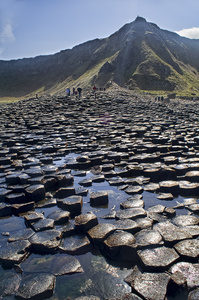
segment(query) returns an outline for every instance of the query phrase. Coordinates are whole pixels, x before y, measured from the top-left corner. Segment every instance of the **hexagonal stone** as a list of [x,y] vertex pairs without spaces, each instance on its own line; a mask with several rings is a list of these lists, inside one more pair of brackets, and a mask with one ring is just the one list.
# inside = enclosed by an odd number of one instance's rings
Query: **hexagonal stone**
[[42,300],[40,299],[50,298],[53,294],[55,283],[55,278],[53,275],[45,274],[33,274],[23,277],[18,290],[16,294],[16,298],[19,299],[28,299],[32,300],[35,299]]
[[69,211],[72,217],[81,214],[83,202],[83,200],[82,196],[73,196],[62,199],[58,199],[57,202],[57,206],[64,210],[65,210]]
[[146,211],[142,208],[129,208],[131,209],[126,209],[120,210],[116,212],[116,219],[131,219],[133,220],[137,218],[146,217],[147,215]]
[[140,228],[137,223],[137,222],[134,221],[129,219],[122,219],[120,220],[116,220],[118,221],[114,222],[114,227],[115,225],[116,229],[126,231],[132,233],[136,233],[139,229],[140,231]]
[[122,209],[135,208],[144,207],[144,201],[140,199],[132,199],[130,198],[120,204],[120,206]]
[[133,270],[132,273],[124,280],[129,283],[133,289],[143,297],[143,299],[160,300],[165,299],[167,291],[167,287],[170,279],[169,275],[165,273],[141,273],[136,266]]
[[84,272],[80,263],[78,259],[72,256],[66,256],[62,254],[61,257],[59,257],[55,258],[52,271],[55,276],[59,276],[67,274],[82,273]]
[[148,208],[149,213],[150,212],[153,212],[163,214],[163,213],[165,210],[165,206],[158,204],[160,205],[155,205]]
[[199,204],[197,203],[198,204],[193,204],[188,206],[187,209],[195,214],[199,214]]
[[37,185],[33,185],[25,189],[27,190],[25,190],[28,200],[31,201],[37,202],[43,200],[45,197],[45,190],[44,185],[38,184]]
[[187,181],[194,182],[199,182],[199,171],[190,171],[185,174],[185,178]]
[[29,241],[25,240],[21,240],[15,242],[9,243],[3,247],[0,247],[0,263],[7,268],[12,267],[16,264],[18,264],[24,259],[27,257],[30,246],[31,245]]
[[176,216],[176,212],[174,208],[170,207],[166,207],[164,212],[168,218],[171,218]]
[[93,242],[98,243],[100,243],[104,241],[110,234],[114,232],[116,228],[115,227],[114,225],[106,223],[100,223],[89,230],[88,233],[89,237],[91,238]]
[[192,236],[189,232],[189,230],[185,227],[179,227],[169,222],[160,222],[162,223],[155,224],[153,228],[158,231],[166,242],[175,242],[180,241],[184,239],[188,239],[192,237]]
[[74,236],[63,238],[59,247],[59,250],[62,252],[70,254],[82,254],[87,252],[90,251],[91,247],[90,242],[87,236],[81,235],[74,235]]
[[92,228],[93,227],[97,225],[98,225],[98,220],[96,216],[93,212],[89,212],[85,214],[80,214],[80,215],[75,217],[75,225],[77,230],[80,231],[86,232]]
[[135,236],[136,242],[139,248],[147,247],[148,248],[156,246],[156,247],[163,244],[162,237],[158,231],[148,229],[144,229],[135,234]]
[[199,298],[199,288],[196,289],[190,292],[188,296],[188,300],[198,300]]
[[3,271],[5,272],[0,272],[0,297],[8,296],[14,294],[17,290],[19,286],[21,279],[21,275],[17,274],[16,273],[12,271],[6,271],[8,272]]
[[132,284],[133,289],[138,293],[145,299],[156,300],[161,300],[165,299],[167,291],[167,286],[171,277],[168,274],[164,273],[143,273],[138,276],[137,276]]
[[197,258],[199,255],[199,240],[197,239],[187,239],[189,240],[184,240],[174,245],[175,250],[182,256],[184,257],[191,258]]
[[46,230],[53,229],[54,227],[54,220],[50,219],[48,219],[44,218],[33,224],[32,223],[32,228],[37,232]]
[[150,183],[144,186],[144,191],[150,192],[154,193],[152,192],[157,192],[155,191],[159,188],[159,184],[155,183]]
[[26,240],[30,238],[35,232],[30,228],[26,228],[24,229],[18,230],[10,233],[8,240],[8,242],[12,242],[20,240]]
[[57,198],[61,199],[72,196],[76,194],[75,189],[76,188],[70,187],[65,187],[67,188],[61,187],[63,188],[58,189],[55,194],[54,197]]
[[173,200],[174,198],[174,196],[170,193],[160,193],[157,197],[157,199],[162,200]]
[[53,212],[47,216],[47,218],[52,219],[54,220],[54,224],[57,225],[63,224],[67,223],[70,217],[70,212],[66,211],[60,211],[62,210]]
[[136,219],[136,223],[137,223],[140,229],[152,228],[153,222],[153,220],[147,217],[145,218],[140,218]]
[[143,188],[140,186],[131,186],[126,189],[125,190],[126,193],[130,195],[133,195],[138,193],[142,193],[143,192]]
[[195,216],[189,215],[179,215],[181,216],[176,216],[172,221],[175,225],[180,226],[198,225],[199,223],[199,218]]
[[85,187],[92,186],[92,180],[90,178],[86,178],[88,179],[81,180],[78,184]]
[[163,270],[170,266],[173,263],[179,258],[179,256],[175,250],[171,248],[169,248],[162,246],[164,247],[160,247],[151,249],[140,250],[139,249],[138,254],[143,263],[145,268],[150,269],[155,269],[159,270],[163,269]]
[[187,286],[190,290],[199,286],[199,265],[198,263],[194,264],[187,262],[179,262],[171,267],[169,271],[173,274],[177,273],[176,274],[180,273],[181,274],[186,278]]
[[0,203],[0,217],[2,217],[11,216],[12,214],[12,209],[11,205],[4,203]]
[[6,196],[6,201],[10,204],[16,204],[25,203],[27,200],[25,193],[11,193]]
[[12,204],[12,211],[14,215],[18,215],[29,211],[33,210],[35,206],[35,202],[34,201],[30,202],[21,204]]
[[137,253],[136,249],[137,247],[136,242],[134,237],[131,233],[120,230],[117,230],[109,236],[104,242],[104,250],[108,256],[114,259],[131,260],[136,260],[137,258]]
[[74,223],[69,220],[66,224],[61,226],[60,230],[62,231],[62,236],[63,238],[69,236],[76,234],[76,229]]
[[10,192],[12,191],[7,189],[3,187],[1,188],[0,189],[0,201],[3,201],[4,203],[6,195],[9,195],[7,194],[12,193]]
[[180,181],[179,184],[179,192],[181,196],[197,196],[199,192],[199,183],[197,183],[186,181]]
[[33,223],[37,222],[42,219],[44,219],[44,215],[42,213],[30,212],[24,216],[24,219],[27,226],[29,226]]
[[94,192],[90,194],[90,205],[93,206],[103,206],[108,204],[108,192],[100,192],[94,193]]
[[166,180],[168,181],[162,181],[159,183],[160,187],[157,191],[157,192],[166,193],[170,193],[174,196],[179,194],[179,183],[176,181],[170,180]]
[[29,240],[32,246],[33,250],[39,253],[54,253],[57,249],[60,244],[60,241],[62,236],[62,232],[57,230],[55,230],[51,229],[53,230],[48,230],[36,233],[32,236]]

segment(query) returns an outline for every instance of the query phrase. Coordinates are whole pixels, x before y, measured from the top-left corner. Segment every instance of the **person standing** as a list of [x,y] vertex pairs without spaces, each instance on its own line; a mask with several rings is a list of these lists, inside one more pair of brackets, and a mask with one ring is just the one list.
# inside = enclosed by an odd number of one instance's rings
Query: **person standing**
[[81,97],[82,89],[83,88],[79,87],[77,89],[79,96],[80,97]]
[[70,88],[67,88],[66,91],[66,96],[70,96]]
[[96,91],[97,89],[95,85],[93,86],[94,98],[95,100],[96,98]]

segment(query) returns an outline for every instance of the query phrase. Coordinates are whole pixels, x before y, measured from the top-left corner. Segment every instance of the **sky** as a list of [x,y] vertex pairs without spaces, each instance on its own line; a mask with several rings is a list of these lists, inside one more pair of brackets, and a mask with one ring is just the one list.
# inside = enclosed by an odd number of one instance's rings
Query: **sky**
[[26,57],[34,57],[40,55],[46,55],[56,53],[66,49],[70,49],[77,45],[96,38],[104,38],[109,36],[118,30],[127,23],[133,22],[137,16],[141,16],[149,22],[155,23],[162,29],[176,32],[181,35],[191,38],[199,38],[199,19],[198,15],[199,9],[199,0],[0,0],[0,60],[5,60],[18,59]]

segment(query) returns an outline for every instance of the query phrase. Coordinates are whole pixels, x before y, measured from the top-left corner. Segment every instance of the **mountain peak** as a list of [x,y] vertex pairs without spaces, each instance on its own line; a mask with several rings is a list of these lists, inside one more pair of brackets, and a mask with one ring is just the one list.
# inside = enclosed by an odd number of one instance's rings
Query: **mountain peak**
[[137,17],[135,20],[135,22],[147,22],[145,18],[138,16]]

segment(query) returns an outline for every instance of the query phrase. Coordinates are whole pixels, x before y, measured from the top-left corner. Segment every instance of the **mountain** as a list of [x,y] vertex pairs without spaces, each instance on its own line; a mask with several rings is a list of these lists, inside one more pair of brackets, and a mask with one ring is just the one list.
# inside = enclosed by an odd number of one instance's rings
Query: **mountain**
[[156,24],[150,23],[141,17],[137,17],[135,21],[124,26],[108,38],[91,40],[68,50],[64,50],[53,55],[41,56],[16,60],[4,61],[0,60],[0,97],[13,96],[17,97],[39,93],[60,93],[65,91],[66,87],[76,87],[80,85],[83,87],[95,85],[99,87],[109,87],[113,82],[122,87],[128,87],[132,89],[157,92],[161,91],[194,94],[199,95],[199,40],[190,39],[182,37],[175,33],[160,29]]

